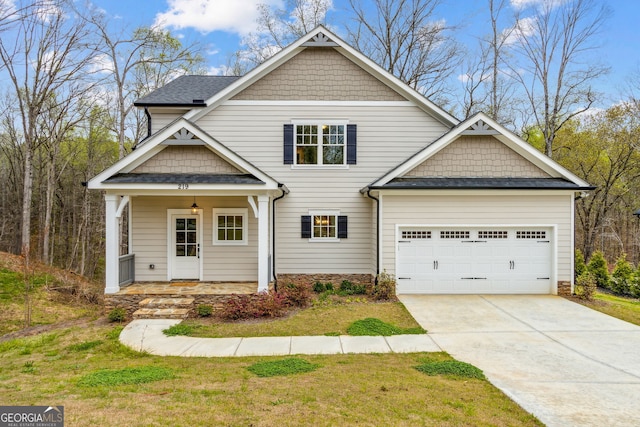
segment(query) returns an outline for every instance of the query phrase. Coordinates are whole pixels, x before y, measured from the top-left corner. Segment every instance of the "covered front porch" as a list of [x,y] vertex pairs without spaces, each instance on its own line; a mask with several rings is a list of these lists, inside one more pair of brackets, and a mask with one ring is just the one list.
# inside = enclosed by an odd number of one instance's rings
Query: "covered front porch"
[[[266,291],[272,278],[270,242],[272,238],[269,219],[274,199],[282,197],[287,191],[285,187],[186,119],[181,118],[168,125],[138,145],[134,151],[89,181],[88,188],[105,191],[105,271],[105,295],[120,295],[121,287],[134,282],[255,282],[253,292]],[[216,288],[202,285],[209,290]]]
[[115,295],[139,295],[170,296],[175,295],[179,296],[184,295],[221,295],[244,294],[252,294],[257,292],[258,286],[258,281],[248,282],[180,282],[135,282],[127,286],[120,289]]

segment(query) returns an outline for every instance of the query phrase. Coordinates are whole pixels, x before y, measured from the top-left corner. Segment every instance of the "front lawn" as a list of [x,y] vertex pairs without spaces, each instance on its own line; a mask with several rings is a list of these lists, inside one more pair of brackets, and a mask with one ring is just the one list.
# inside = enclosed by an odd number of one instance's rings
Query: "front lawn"
[[367,318],[376,318],[402,329],[411,329],[420,327],[402,304],[398,302],[377,303],[373,302],[352,302],[316,306],[300,310],[287,317],[268,320],[229,322],[222,322],[214,318],[191,319],[182,323],[189,331],[189,336],[204,337],[248,337],[281,336],[330,335],[348,335],[348,329],[354,322]]
[[578,300],[576,301],[593,309],[599,311],[611,316],[640,326],[640,300],[636,299],[623,297],[601,292],[596,292],[593,301]]
[[[241,426],[353,425],[374,426],[390,425],[397,426],[431,425],[444,426],[472,425],[477,426],[501,425],[540,426],[539,422],[479,375],[470,376],[456,363],[442,363],[453,359],[443,353],[383,354],[357,354],[303,357],[295,362],[284,357],[214,358],[159,357],[133,351],[118,343],[120,328],[111,326],[90,326],[61,329],[41,336],[0,342],[0,390],[3,405],[64,405],[66,426],[110,425],[143,426],[205,426],[218,425]],[[425,366],[435,367],[426,374]]]

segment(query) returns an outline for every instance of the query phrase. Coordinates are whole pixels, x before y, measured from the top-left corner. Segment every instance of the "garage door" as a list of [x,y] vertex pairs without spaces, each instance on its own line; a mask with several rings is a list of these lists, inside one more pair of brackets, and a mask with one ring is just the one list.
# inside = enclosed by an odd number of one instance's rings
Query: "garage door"
[[407,227],[400,229],[397,245],[397,293],[446,294],[507,294],[526,293],[547,294],[551,292],[551,274],[552,236],[551,229],[521,227],[459,228]]

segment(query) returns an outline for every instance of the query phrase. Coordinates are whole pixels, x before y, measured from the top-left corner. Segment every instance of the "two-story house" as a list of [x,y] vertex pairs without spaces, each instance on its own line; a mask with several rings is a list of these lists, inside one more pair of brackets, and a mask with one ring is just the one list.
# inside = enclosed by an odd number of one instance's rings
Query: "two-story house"
[[[460,122],[323,27],[319,27],[242,77],[182,76],[135,102],[149,117],[149,135],[133,152],[89,181],[89,187],[106,193],[106,294],[116,293],[134,270],[136,282],[255,282],[256,291],[266,290],[271,281],[343,281],[371,282],[382,269],[396,276],[398,293],[569,293],[573,282],[574,198],[590,186],[482,113]],[[119,251],[119,223],[125,209],[128,213],[130,266],[124,268]]]

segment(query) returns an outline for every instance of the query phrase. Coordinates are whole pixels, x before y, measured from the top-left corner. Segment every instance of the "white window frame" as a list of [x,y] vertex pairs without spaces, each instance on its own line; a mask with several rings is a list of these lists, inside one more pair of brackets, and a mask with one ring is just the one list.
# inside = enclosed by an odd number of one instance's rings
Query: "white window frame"
[[[348,120],[341,120],[329,119],[327,120],[293,120],[290,122],[294,125],[293,144],[293,163],[291,167],[295,169],[311,169],[315,168],[332,169],[348,169],[347,158],[347,126],[349,122]],[[329,126],[343,126],[344,130],[343,159],[343,164],[322,164],[323,158],[322,129],[324,125]],[[297,141],[297,126],[317,126],[318,130],[317,159],[319,163],[313,164],[297,164],[297,150],[298,146]]]
[[[338,216],[340,216],[340,210],[309,210],[309,214],[311,217],[311,235],[312,237],[308,240],[311,242],[339,242],[341,239],[337,237],[338,235]],[[335,237],[314,237],[314,216],[335,216]]]
[[[248,245],[248,208],[213,208],[212,211],[213,230],[212,243],[214,245],[227,245],[231,246]],[[242,216],[242,226],[243,240],[218,240],[218,217],[222,215],[225,216],[231,215],[238,216]]]

